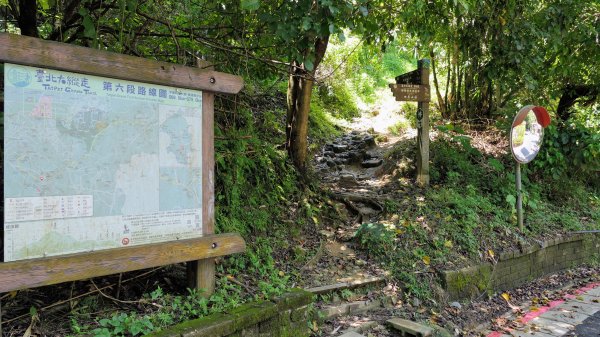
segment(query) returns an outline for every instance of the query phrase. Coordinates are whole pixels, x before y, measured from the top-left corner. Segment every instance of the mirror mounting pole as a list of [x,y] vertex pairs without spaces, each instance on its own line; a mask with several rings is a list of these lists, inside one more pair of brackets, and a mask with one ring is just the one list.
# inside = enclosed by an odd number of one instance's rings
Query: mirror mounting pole
[[516,176],[515,174],[516,181],[517,199],[516,203],[517,217],[518,225],[520,230],[522,231],[524,230],[523,219],[522,195],[521,186],[521,165],[518,161],[516,164]]

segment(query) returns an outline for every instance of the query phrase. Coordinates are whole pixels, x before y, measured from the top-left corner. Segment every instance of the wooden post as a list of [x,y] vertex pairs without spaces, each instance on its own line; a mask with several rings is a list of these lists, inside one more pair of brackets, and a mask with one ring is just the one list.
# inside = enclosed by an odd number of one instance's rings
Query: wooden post
[[[203,162],[202,171],[202,178],[203,230],[203,235],[214,234],[214,125],[214,93],[208,92],[203,92],[202,105],[202,128],[203,132],[202,143]],[[215,279],[215,258],[190,261],[186,264],[187,270],[188,288],[202,291],[203,296],[208,297],[214,292],[216,280]],[[196,63],[197,68],[214,70],[214,66],[209,62],[197,58]]]
[[[202,170],[202,198],[203,212],[202,217],[203,231],[203,235],[213,234],[215,218],[214,209],[214,175],[215,171],[214,162],[214,93],[204,91],[202,101],[202,155],[203,159]],[[203,291],[203,295],[207,297],[213,293],[215,288],[215,258],[211,258],[187,262],[187,270],[188,286],[192,289],[197,289]]]
[[[417,184],[422,187],[428,186],[430,181],[429,172],[429,100],[425,101],[418,101],[417,120],[417,144],[418,148],[417,155]],[[418,70],[420,74],[420,85],[426,89],[428,98],[430,97],[429,74],[430,61],[427,59],[418,60]]]

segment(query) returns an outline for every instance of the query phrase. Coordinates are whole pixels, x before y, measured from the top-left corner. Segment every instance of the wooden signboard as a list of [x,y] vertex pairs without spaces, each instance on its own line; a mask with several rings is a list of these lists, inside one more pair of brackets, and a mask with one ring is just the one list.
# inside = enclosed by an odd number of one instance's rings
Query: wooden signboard
[[0,37],[0,61],[4,67],[4,188],[3,260],[0,264],[0,293],[188,261],[188,277],[191,287],[203,289],[207,296],[214,291],[214,257],[245,251],[245,242],[238,233],[214,235],[214,93],[236,94],[243,88],[242,78],[208,69],[200,69],[21,36],[2,33]]
[[421,71],[418,69],[395,77],[396,84],[411,84],[420,85],[421,83]]
[[418,102],[417,115],[417,141],[418,145],[417,158],[417,184],[423,187],[429,185],[429,107],[430,97],[429,74],[429,59],[423,59],[418,61],[418,69],[405,74],[400,75],[395,78],[396,83],[388,85],[397,101],[413,101]]
[[389,84],[390,89],[391,89],[393,94],[397,101],[403,101],[426,102],[430,102],[430,92],[429,87],[423,85],[413,84]]

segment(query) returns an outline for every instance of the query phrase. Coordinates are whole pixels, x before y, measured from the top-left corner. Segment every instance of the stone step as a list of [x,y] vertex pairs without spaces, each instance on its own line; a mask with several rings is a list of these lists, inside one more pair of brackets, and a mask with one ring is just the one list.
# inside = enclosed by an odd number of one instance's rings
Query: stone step
[[344,334],[354,332],[360,334],[360,333],[364,333],[378,325],[378,321],[368,321],[358,326],[347,329],[341,332]]
[[357,279],[351,280],[347,282],[343,282],[334,284],[317,287],[305,289],[307,291],[312,293],[318,295],[326,294],[345,289],[349,289],[367,286],[385,282],[385,279],[382,277],[371,277],[369,278],[361,279]]
[[387,321],[392,327],[400,331],[404,337],[413,337],[411,336],[420,337],[425,337],[432,336],[433,332],[433,329],[427,326],[411,321],[399,318],[394,318]]
[[382,303],[379,299],[374,301],[359,301],[344,303],[338,305],[334,305],[326,306],[320,311],[320,316],[325,319],[329,319],[335,317],[350,314],[360,313],[382,307]]
[[350,332],[345,332],[345,333],[339,336],[340,337],[366,337],[363,335],[353,331],[348,331]]

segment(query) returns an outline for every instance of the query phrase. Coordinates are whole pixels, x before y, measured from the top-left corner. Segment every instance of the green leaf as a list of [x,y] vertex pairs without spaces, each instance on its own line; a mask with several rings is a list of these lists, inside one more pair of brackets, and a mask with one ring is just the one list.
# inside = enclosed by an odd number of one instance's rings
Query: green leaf
[[505,168],[503,164],[498,160],[494,158],[490,158],[488,161],[489,166],[493,168],[496,171],[504,171]]
[[127,10],[131,12],[135,12],[137,8],[138,3],[137,0],[127,0],[126,2],[126,6]]
[[302,29],[306,31],[310,29],[312,26],[312,19],[309,17],[304,17],[302,23]]
[[367,16],[368,14],[368,10],[365,6],[361,6],[360,5],[359,10],[363,16]]
[[314,62],[310,58],[306,58],[304,61],[304,65],[306,69],[306,70],[311,71],[314,69]]
[[241,0],[241,8],[244,10],[250,11],[254,11],[258,9],[260,6],[260,0]]
[[81,7],[79,11],[79,14],[83,17],[82,24],[84,28],[84,32],[83,33],[84,37],[91,38],[95,38],[96,36],[96,29],[89,12],[87,8],[86,8]]
[[506,201],[509,205],[514,206],[516,203],[516,197],[513,195],[509,194],[508,196],[507,194],[505,201],[506,199]]
[[[50,5],[48,0],[39,0],[39,4],[40,4],[43,10],[47,10],[50,9]],[[2,3],[0,0],[0,5],[2,5]]]

